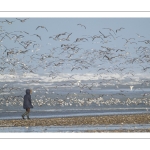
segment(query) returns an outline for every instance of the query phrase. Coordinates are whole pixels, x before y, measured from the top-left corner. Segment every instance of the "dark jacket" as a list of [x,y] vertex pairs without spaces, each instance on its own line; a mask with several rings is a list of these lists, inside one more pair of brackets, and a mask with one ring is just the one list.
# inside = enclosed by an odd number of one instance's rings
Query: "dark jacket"
[[24,97],[23,108],[25,109],[29,108],[33,108],[33,106],[31,100],[30,89],[27,89],[26,91],[26,95]]

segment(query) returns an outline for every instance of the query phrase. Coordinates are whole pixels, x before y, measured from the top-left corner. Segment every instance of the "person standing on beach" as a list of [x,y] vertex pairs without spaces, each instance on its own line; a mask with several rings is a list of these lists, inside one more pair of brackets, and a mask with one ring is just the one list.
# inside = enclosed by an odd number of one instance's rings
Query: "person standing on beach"
[[29,95],[33,92],[32,91],[31,89],[26,89],[26,95],[24,97],[23,108],[27,110],[26,111],[23,115],[22,113],[22,118],[25,119],[24,117],[26,114],[27,118],[27,119],[31,119],[29,118],[30,108],[34,108],[33,107],[31,100],[31,95]]

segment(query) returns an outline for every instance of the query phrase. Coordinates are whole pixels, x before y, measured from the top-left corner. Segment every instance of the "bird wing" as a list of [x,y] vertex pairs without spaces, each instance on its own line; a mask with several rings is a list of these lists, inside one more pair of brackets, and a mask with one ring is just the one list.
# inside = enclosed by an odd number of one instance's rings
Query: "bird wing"
[[39,26],[35,29],[37,30],[40,26]]
[[80,24],[81,26],[82,27],[83,26],[86,30],[86,27],[84,25]]
[[45,28],[47,31],[48,32],[47,28]]

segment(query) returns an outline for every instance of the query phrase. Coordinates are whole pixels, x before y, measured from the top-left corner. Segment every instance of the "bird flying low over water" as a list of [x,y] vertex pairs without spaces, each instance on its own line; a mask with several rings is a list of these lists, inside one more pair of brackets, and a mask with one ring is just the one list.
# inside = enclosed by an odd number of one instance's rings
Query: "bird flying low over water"
[[48,32],[47,28],[43,26],[39,26],[35,29],[37,30],[39,28],[43,28],[47,30],[47,32]]
[[77,38],[75,42],[78,42],[86,40],[88,41],[88,39],[84,38]]
[[130,86],[130,90],[132,90],[134,86]]

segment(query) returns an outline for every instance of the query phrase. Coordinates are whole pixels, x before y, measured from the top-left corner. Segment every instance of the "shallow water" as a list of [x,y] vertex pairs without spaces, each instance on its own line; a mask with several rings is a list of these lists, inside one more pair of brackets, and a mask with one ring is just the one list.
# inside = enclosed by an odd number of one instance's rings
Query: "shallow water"
[[[132,108],[130,109],[100,109],[90,110],[92,109],[84,110],[78,110],[80,109],[72,110],[73,109],[65,110],[53,110],[47,111],[49,110],[41,111],[32,111],[31,109],[30,115],[31,120],[32,118],[49,118],[64,117],[68,117],[85,116],[94,116],[107,115],[111,115],[128,114],[135,114],[150,113],[150,111],[145,110],[145,108],[140,108],[138,109]],[[25,112],[21,111],[17,112],[13,112],[7,111],[9,112],[1,112],[0,119],[22,119],[21,115]]]
[[150,128],[150,124],[126,124],[124,125],[95,125],[91,126],[87,125],[79,126],[49,126],[51,127],[47,126],[40,126],[32,127],[34,126],[28,127],[29,126],[23,127],[0,127],[0,132],[58,132],[56,133],[61,132],[84,132],[89,131],[91,132],[97,130],[105,131],[110,130],[130,130],[145,129]]

